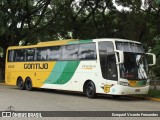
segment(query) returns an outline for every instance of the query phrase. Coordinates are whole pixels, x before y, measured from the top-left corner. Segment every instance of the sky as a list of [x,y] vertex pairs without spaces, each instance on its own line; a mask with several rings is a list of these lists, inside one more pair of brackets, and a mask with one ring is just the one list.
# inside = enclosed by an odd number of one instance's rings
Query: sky
[[117,5],[115,2],[115,0],[113,0],[113,5],[120,11],[124,10],[129,11],[129,8],[127,7],[125,7],[121,5]]

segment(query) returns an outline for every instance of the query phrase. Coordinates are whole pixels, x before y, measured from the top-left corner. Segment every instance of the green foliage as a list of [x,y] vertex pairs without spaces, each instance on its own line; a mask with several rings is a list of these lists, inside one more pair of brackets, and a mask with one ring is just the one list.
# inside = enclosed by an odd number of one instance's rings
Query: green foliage
[[152,50],[153,54],[154,52],[157,58],[157,62],[156,60],[157,63],[155,64],[157,65],[152,68],[155,75],[155,77],[160,78],[160,35],[157,36],[153,39],[155,42],[156,43],[153,49]]
[[154,90],[150,89],[147,95],[148,97],[159,98],[160,98],[160,90]]
[[[90,39],[93,38],[124,38],[138,41],[142,42],[147,51],[151,49],[157,56],[157,62],[159,65],[160,46],[160,42],[157,40],[155,40],[156,36],[160,35],[160,4],[159,0],[146,0],[143,2],[140,0],[115,0],[115,3],[111,0],[79,0],[81,1],[73,0],[1,0],[0,5],[0,46],[6,49],[10,45],[18,45],[21,40],[24,45],[35,44],[39,41],[43,41],[54,40],[61,38],[65,39],[70,38]],[[123,10],[119,11],[114,4],[120,5],[121,6],[126,7],[130,10]],[[160,69],[158,64],[154,69],[155,73],[158,77]],[[71,32],[72,36],[69,34]]]

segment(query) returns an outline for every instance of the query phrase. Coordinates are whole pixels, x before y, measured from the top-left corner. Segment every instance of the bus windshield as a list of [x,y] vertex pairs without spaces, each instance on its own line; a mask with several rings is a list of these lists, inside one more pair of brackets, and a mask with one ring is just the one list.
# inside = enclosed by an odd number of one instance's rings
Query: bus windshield
[[143,79],[143,80],[148,78],[147,76],[147,72],[148,72],[146,59],[144,55],[145,54],[140,53],[136,53],[124,52],[124,63],[120,65],[120,74],[121,78],[123,78],[131,80],[139,80]]
[[124,63],[120,65],[120,77],[123,78],[131,80],[143,80],[149,78],[147,77],[148,69],[146,59],[143,48],[141,44],[125,42],[117,42],[116,46],[118,50],[120,50],[124,51]]
[[116,46],[118,50],[121,50],[125,52],[129,52],[140,53],[144,53],[144,51],[142,45],[140,44],[128,42],[116,42]]

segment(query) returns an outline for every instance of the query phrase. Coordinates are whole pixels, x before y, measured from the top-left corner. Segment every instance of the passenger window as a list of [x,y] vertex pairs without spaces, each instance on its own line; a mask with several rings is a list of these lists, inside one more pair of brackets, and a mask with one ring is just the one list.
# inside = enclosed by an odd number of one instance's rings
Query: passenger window
[[66,45],[68,46],[63,46],[62,51],[62,60],[77,60],[78,49],[78,45]]
[[43,61],[47,60],[47,52],[51,51],[50,50],[46,48],[37,48],[36,54],[37,58],[36,60],[39,61]]
[[79,47],[79,51],[78,58],[84,60],[93,60],[97,58],[96,51],[96,47],[94,43],[90,43],[92,44],[80,44]]
[[9,62],[13,62],[14,60],[14,52],[16,51],[13,50],[9,50],[8,53],[8,60]]
[[34,61],[35,50],[33,49],[26,49],[26,61]]
[[50,47],[47,51],[48,60],[59,60],[61,57],[61,47],[59,46],[53,46],[55,47]]
[[24,55],[24,50],[15,50],[15,61],[24,61],[24,57],[25,53]]

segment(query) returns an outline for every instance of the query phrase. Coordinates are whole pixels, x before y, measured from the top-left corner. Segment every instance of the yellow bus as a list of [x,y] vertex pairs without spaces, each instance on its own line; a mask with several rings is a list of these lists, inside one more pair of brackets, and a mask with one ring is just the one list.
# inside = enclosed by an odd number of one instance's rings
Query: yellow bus
[[120,39],[115,39],[106,38],[102,39],[78,40],[73,39],[69,40],[65,40],[45,42],[41,42],[36,45],[24,46],[12,46],[8,48],[6,58],[5,80],[6,84],[13,85],[17,85],[20,90],[26,89],[30,91],[34,88],[42,88],[63,90],[83,92],[90,98],[94,97],[98,94],[124,95],[133,94],[147,94],[149,89],[148,66],[146,58],[146,54],[152,56],[153,62],[150,66],[155,64],[155,55],[151,53],[145,53],[141,43],[135,41]]

